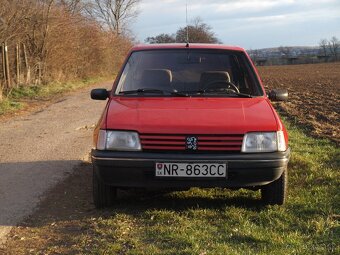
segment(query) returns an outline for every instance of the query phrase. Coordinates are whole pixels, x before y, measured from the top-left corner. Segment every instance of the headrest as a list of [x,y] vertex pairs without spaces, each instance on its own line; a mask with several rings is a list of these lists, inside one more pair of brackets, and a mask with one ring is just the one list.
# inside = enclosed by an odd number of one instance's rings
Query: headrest
[[225,81],[229,82],[231,81],[229,73],[225,71],[210,71],[206,72],[203,72],[201,75],[200,81],[201,85],[205,85],[213,81]]
[[170,70],[166,69],[148,69],[144,71],[142,75],[142,86],[144,86],[144,88],[165,89],[169,86],[172,81],[172,74]]

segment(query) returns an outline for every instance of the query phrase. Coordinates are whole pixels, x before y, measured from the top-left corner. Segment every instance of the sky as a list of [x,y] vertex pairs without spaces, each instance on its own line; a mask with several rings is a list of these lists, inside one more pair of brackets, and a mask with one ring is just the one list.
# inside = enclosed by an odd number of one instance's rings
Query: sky
[[[317,46],[322,38],[329,39],[335,35],[340,41],[340,0],[187,0],[188,6],[188,19],[189,21],[198,16],[202,18],[204,22],[211,26],[216,35],[224,44],[233,45],[237,45],[247,49],[255,49],[284,46]],[[179,27],[184,27],[186,23],[186,0],[141,0],[139,7],[139,14],[132,24],[132,30],[139,42],[144,43],[145,39],[150,36],[155,36],[161,33],[175,33]]]

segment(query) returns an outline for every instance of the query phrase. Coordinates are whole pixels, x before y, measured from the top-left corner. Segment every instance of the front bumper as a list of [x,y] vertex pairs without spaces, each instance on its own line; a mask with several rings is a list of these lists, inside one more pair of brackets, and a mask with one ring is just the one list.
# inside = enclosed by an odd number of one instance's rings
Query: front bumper
[[[188,154],[166,153],[136,152],[120,152],[92,150],[92,161],[95,172],[102,181],[106,184],[121,188],[179,188],[202,187],[216,187],[235,188],[261,186],[274,181],[280,177],[287,166],[290,156],[290,149],[284,152],[244,154]],[[155,176],[155,164],[159,162],[194,163],[227,163],[227,178],[196,178],[158,177]]]

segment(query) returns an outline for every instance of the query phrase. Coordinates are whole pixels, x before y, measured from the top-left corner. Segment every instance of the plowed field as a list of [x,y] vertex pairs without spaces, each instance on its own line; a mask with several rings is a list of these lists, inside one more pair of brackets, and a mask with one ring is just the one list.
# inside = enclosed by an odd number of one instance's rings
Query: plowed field
[[340,123],[339,119],[340,105],[340,63],[327,63],[323,64],[300,65],[278,66],[274,66],[258,67],[259,72],[267,91],[273,88],[286,88],[289,92],[289,98],[288,102],[276,104],[276,108],[283,110],[287,115],[294,118],[298,123],[303,125],[310,130],[311,134],[315,136],[328,138],[334,141],[338,144],[340,143]]

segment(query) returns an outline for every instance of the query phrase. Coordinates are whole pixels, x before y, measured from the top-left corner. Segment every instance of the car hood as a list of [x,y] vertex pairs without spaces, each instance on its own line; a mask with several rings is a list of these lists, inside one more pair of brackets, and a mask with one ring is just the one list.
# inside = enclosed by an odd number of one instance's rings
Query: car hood
[[150,97],[146,98],[132,97],[116,97],[111,99],[108,109],[107,114],[106,128],[117,130],[132,130],[141,133],[187,134],[242,134],[253,131],[276,131],[278,127],[274,113],[268,99],[262,97],[256,98],[226,98],[170,97],[158,98]]

